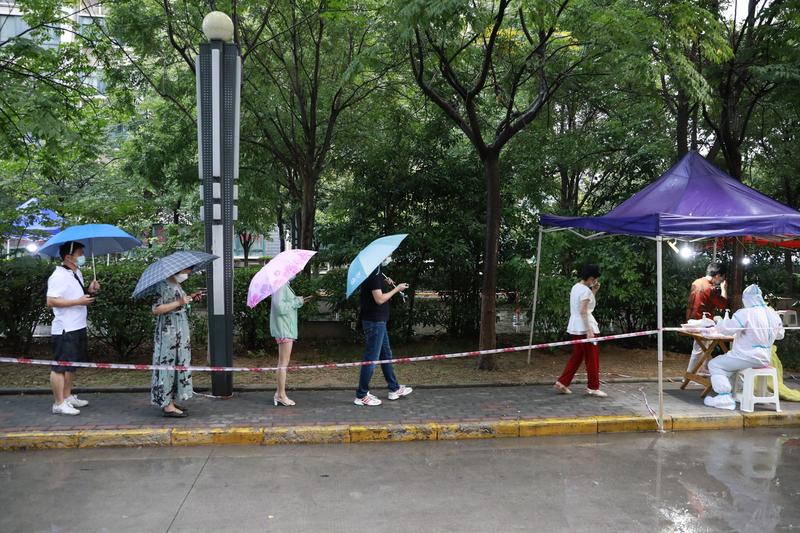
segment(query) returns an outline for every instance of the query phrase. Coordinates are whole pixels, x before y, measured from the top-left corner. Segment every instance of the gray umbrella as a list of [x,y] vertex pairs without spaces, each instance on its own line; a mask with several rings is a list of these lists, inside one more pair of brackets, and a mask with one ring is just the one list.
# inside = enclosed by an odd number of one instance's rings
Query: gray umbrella
[[158,284],[185,269],[190,268],[194,272],[201,271],[218,257],[214,255],[202,252],[192,251],[179,251],[161,259],[146,268],[141,276],[132,295],[133,298],[140,298],[147,295],[153,291]]

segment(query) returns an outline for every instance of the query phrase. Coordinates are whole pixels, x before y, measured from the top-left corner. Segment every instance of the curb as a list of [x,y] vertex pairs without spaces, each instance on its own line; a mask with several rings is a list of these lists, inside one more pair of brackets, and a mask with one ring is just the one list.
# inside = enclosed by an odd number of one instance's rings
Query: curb
[[[442,441],[449,440],[574,435],[633,432],[657,432],[656,421],[651,417],[632,415],[615,415],[571,418],[551,418],[449,422],[425,422],[409,424],[367,424],[275,427],[183,428],[144,428],[101,430],[0,432],[0,451],[77,448],[236,445],[328,444],[371,442]],[[761,411],[752,413],[703,413],[665,417],[665,431],[750,429],[761,427],[800,427],[800,412],[782,412]]]

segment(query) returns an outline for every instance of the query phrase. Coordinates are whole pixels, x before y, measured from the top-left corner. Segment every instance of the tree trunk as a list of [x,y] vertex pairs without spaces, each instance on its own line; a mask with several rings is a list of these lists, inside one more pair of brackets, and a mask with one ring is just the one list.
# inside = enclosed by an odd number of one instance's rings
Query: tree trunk
[[309,170],[303,173],[302,180],[302,198],[300,214],[300,225],[299,248],[309,250],[313,250],[313,241],[315,220],[316,208],[316,176],[313,170]]
[[[737,239],[734,244],[733,253],[732,264],[729,269],[729,281],[728,292],[729,308],[733,311],[740,309],[742,305],[741,297],[744,286],[745,268],[743,261],[745,254],[744,245]],[[742,155],[737,141],[723,128],[722,150],[729,174],[738,181],[742,182]],[[728,119],[723,112],[723,121]]]
[[279,202],[277,210],[277,224],[280,248],[279,249],[281,253],[286,250],[285,230],[285,226],[283,214],[283,205]]
[[252,233],[244,231],[239,233],[239,241],[242,246],[243,250],[243,259],[244,267],[249,267],[249,255],[252,245],[254,241],[254,237]]
[[677,159],[681,158],[689,152],[689,128],[691,112],[688,98],[683,90],[679,90],[677,96],[676,136],[677,146]]
[[[500,188],[499,153],[491,149],[482,158],[484,166],[487,199],[485,243],[483,262],[483,281],[482,288],[480,336],[479,345],[481,350],[494,349],[496,345],[496,296],[497,274],[498,248],[501,213]],[[479,359],[479,368],[483,370],[493,370],[497,368],[495,355],[485,355]]]

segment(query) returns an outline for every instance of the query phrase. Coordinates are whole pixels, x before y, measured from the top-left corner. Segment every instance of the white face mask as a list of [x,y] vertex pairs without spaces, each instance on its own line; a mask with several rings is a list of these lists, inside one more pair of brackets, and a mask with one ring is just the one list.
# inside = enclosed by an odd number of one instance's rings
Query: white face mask
[[79,268],[85,265],[86,261],[86,257],[84,256],[80,256],[76,258],[75,263]]
[[174,276],[177,283],[180,284],[187,280],[189,276],[188,274],[184,273],[179,273]]
[[382,261],[381,266],[384,267],[388,266],[393,260],[391,256],[389,256]]

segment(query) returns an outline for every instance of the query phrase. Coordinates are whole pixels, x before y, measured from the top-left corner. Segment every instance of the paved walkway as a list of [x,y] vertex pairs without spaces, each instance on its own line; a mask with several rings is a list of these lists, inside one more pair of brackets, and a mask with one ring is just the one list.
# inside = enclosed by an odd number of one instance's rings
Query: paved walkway
[[[505,387],[431,388],[418,389],[410,396],[393,402],[386,400],[386,391],[373,390],[385,401],[380,407],[360,407],[353,404],[353,392],[337,390],[295,391],[290,395],[298,404],[294,407],[273,407],[271,392],[241,392],[226,400],[199,396],[187,403],[190,416],[183,419],[163,418],[157,408],[149,405],[149,395],[141,393],[97,393],[80,395],[91,402],[77,417],[50,414],[52,399],[50,395],[0,395],[0,432],[77,431],[154,428],[152,429],[275,427],[474,423],[550,419],[582,419],[594,417],[633,417],[645,421],[653,419],[645,404],[645,397],[654,411],[659,408],[656,383],[610,383],[603,386],[609,398],[596,398],[577,393],[568,395],[555,394],[551,387],[542,385]],[[696,417],[703,418],[738,417],[742,426],[740,411],[723,411],[703,406],[698,385],[681,391],[676,383],[666,383],[664,395],[664,411],[667,418]],[[800,420],[800,404],[783,402],[784,415],[795,421]],[[757,411],[767,416],[771,411],[757,407]]]

